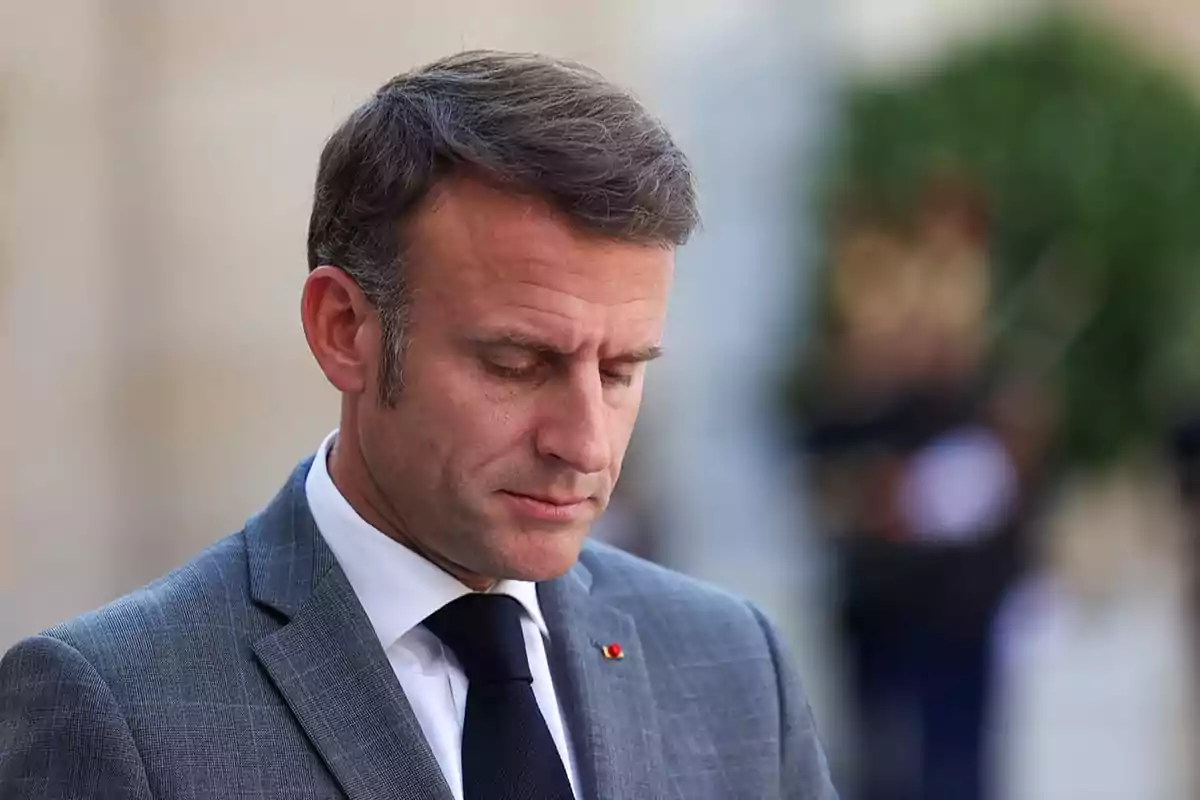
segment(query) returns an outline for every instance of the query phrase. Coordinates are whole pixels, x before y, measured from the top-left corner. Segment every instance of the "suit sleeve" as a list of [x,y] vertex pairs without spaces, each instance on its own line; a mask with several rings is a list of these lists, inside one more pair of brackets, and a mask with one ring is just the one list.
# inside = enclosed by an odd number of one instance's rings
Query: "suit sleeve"
[[73,647],[57,639],[41,636],[27,639],[13,647],[0,663],[0,800],[25,800],[33,797],[54,800],[101,797],[128,800],[150,800],[151,795],[144,768],[131,733],[113,695],[95,668]]
[[832,783],[825,754],[817,733],[810,705],[802,688],[799,676],[774,627],[758,608],[751,604],[751,608],[766,637],[776,674],[780,707],[781,777],[780,797],[790,800],[837,800],[837,794]]

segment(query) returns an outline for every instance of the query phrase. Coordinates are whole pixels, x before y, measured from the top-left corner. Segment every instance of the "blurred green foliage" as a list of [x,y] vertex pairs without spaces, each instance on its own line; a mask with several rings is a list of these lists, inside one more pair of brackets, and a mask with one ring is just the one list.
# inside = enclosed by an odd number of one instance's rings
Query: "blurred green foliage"
[[982,193],[988,209],[993,280],[993,347],[1000,361],[1043,374],[1060,396],[1063,416],[1061,451],[1070,462],[1100,466],[1157,437],[1171,416],[1200,390],[1200,110],[1188,84],[1111,33],[1074,19],[1055,16],[1000,39],[975,44],[927,70],[895,82],[846,86],[840,144],[821,194],[825,230],[832,230],[848,198],[866,198],[877,214],[905,216],[937,174],[965,175]]

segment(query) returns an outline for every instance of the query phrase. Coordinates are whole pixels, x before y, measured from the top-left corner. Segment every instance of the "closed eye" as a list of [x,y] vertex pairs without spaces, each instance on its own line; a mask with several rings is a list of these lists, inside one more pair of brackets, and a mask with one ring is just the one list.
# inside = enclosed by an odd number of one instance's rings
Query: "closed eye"
[[486,368],[495,375],[502,378],[517,380],[530,378],[535,376],[544,365],[540,363],[527,364],[519,366],[513,366],[497,363],[490,361],[484,361]]
[[602,379],[607,383],[622,386],[628,386],[632,384],[634,376],[631,372],[608,370],[602,370]]
[[[496,377],[513,381],[541,379],[547,377],[546,371],[565,369],[570,359],[569,354],[549,346],[519,337],[507,336],[493,339],[475,339],[472,343],[485,370]],[[601,360],[600,374],[603,385],[613,387],[630,387],[645,363],[661,355],[661,349],[656,346],[650,346]]]

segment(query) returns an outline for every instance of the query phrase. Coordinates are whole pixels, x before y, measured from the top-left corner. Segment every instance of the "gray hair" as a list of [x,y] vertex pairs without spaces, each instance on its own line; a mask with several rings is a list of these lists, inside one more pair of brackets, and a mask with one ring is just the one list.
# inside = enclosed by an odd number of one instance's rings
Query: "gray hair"
[[691,165],[662,125],[629,94],[584,66],[539,55],[470,50],[394,77],[351,114],[326,143],[320,158],[308,235],[309,269],[331,264],[348,273],[379,312],[383,343],[380,371],[380,403],[393,406],[402,385],[402,361],[408,296],[403,267],[406,227],[434,186],[451,175],[470,174],[503,188],[541,198],[583,231],[625,242],[674,246],[684,244],[699,221]]

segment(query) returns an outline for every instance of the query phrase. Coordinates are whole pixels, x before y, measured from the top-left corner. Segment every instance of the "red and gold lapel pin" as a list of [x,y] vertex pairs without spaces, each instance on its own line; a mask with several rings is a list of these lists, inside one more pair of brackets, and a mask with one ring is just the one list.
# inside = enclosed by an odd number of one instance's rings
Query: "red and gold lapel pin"
[[607,644],[599,645],[604,658],[608,660],[622,660],[625,656],[624,650],[620,644],[616,642]]

